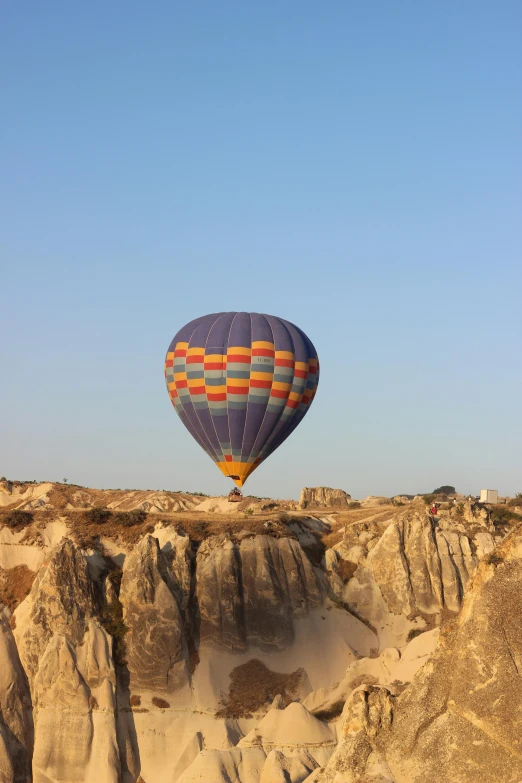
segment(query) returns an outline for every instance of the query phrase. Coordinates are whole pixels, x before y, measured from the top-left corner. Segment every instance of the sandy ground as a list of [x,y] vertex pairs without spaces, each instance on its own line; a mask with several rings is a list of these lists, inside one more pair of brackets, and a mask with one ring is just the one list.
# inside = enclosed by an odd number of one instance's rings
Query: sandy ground
[[9,569],[21,565],[26,565],[31,571],[37,571],[42,564],[45,558],[45,550],[34,547],[20,544],[4,544],[0,544],[0,568]]
[[230,674],[232,670],[254,658],[261,660],[270,670],[282,673],[291,673],[300,668],[305,669],[312,690],[331,687],[343,677],[348,664],[360,656],[367,656],[377,643],[374,633],[355,618],[335,606],[329,609],[314,610],[308,617],[294,620],[295,632],[295,642],[284,651],[268,653],[253,647],[246,653],[234,654],[208,648],[200,648],[200,661],[193,680],[193,687],[196,704],[199,709],[206,711],[214,710],[223,694],[228,692]]

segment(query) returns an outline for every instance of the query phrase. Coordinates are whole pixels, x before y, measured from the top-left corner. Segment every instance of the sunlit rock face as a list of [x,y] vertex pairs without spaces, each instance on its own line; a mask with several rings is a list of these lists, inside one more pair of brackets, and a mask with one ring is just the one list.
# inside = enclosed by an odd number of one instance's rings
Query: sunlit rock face
[[307,488],[302,489],[299,502],[299,508],[303,509],[310,508],[340,508],[347,507],[351,500],[351,495],[340,489],[333,489],[329,487],[323,487]]
[[[66,539],[51,554],[37,576],[30,594],[17,610],[15,635],[21,662],[27,675],[32,697],[35,736],[32,766],[34,783],[67,780],[71,783],[100,780],[109,783],[117,783],[120,768],[116,734],[115,694],[116,680],[112,654],[112,640],[100,622],[100,600],[85,557],[73,543]],[[102,759],[107,760],[102,771],[99,766]]]
[[510,535],[495,551],[480,562],[469,584],[460,614],[444,626],[439,643],[431,659],[419,670],[411,683],[401,695],[394,697],[387,688],[371,686],[358,688],[347,701],[344,709],[341,742],[325,769],[310,778],[316,783],[354,783],[359,780],[399,783],[477,783],[518,783],[522,778],[522,702],[520,695],[522,664],[522,598],[520,587],[522,576],[522,527]]
[[0,609],[0,780],[13,781],[17,783],[27,783],[31,778],[31,759],[33,747],[33,722],[30,693],[26,676],[21,664],[9,620],[9,612]]
[[124,564],[120,593],[120,600],[123,607],[123,618],[128,631],[125,647],[126,664],[129,674],[129,686],[132,692],[148,691],[160,694],[173,694],[179,689],[189,685],[188,647],[175,583],[166,558],[159,548],[157,540],[149,534],[137,545]]
[[296,539],[259,536],[245,537],[238,544],[226,538],[211,538],[202,544],[197,555],[197,599],[201,619],[200,636],[202,643],[225,649],[240,651],[251,645],[270,650],[282,649],[292,643],[294,636],[293,618],[305,616],[309,610],[320,605],[323,595],[311,564]]
[[[444,509],[435,518],[419,500],[397,507],[388,502],[350,507],[347,493],[336,497],[324,488],[309,498],[312,507],[330,509],[310,517],[291,509],[270,511],[270,519],[236,511],[236,523],[223,522],[221,510],[216,526],[192,512],[197,537],[177,523],[174,510],[168,519],[135,516],[130,527],[75,530],[66,517],[47,520],[57,489],[32,484],[32,489],[6,488],[8,502],[44,503],[45,518],[37,506],[29,530],[0,525],[0,684],[0,783],[194,783],[202,780],[241,783],[467,783],[521,783],[521,734],[522,609],[519,586],[522,576],[522,533],[496,529],[481,504]],[[88,502],[90,490],[67,488],[69,504]],[[131,509],[153,498],[128,493],[127,504]]]
[[490,528],[484,525],[481,517],[473,517],[472,522],[453,518],[447,513],[435,518],[418,504],[404,512],[397,513],[384,523],[384,529],[366,529],[362,523],[358,534],[347,528],[348,534],[335,548],[325,552],[325,567],[332,590],[355,615],[368,622],[378,633],[381,647],[393,645],[403,647],[409,633],[414,630],[427,630],[440,622],[441,616],[446,612],[456,613],[460,611],[468,583],[480,560],[495,548],[495,540]]
[[477,561],[473,554],[467,534],[451,531],[445,531],[436,526],[430,517],[418,515],[412,519],[395,521],[390,525],[372,551],[369,560],[371,571],[390,609],[396,613],[417,611],[428,613],[438,611],[444,606],[453,611],[459,611],[469,575],[474,571]]

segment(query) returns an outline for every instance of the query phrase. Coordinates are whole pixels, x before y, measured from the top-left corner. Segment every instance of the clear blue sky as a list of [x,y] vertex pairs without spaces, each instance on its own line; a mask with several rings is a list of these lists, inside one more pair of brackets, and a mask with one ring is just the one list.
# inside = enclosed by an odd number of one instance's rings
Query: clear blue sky
[[492,486],[504,494],[522,490],[522,182],[521,129],[522,8],[518,0],[300,2],[208,2],[8,2],[0,10],[1,164],[0,220],[2,371],[0,390],[0,475],[24,479],[62,479],[90,486],[183,489],[223,493],[230,484],[191,438],[172,410],[163,382],[163,357],[174,332],[193,317],[220,310],[261,311],[285,317],[305,329],[319,350],[322,382],[310,413],[292,437],[248,481],[252,494],[295,497],[303,485],[340,486],[355,495],[426,491],[447,482],[466,492]]

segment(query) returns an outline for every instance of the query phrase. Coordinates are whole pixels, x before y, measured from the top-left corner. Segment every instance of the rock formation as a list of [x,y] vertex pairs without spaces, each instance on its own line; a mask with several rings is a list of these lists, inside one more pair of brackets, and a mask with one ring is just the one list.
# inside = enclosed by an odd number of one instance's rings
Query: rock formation
[[196,568],[197,580],[197,600],[201,619],[200,632],[201,643],[233,651],[245,650],[250,644],[265,649],[282,649],[292,643],[294,636],[293,618],[304,616],[311,609],[320,605],[323,597],[321,589],[312,567],[298,542],[290,538],[275,539],[268,536],[245,536],[237,543],[224,536],[210,538],[202,544],[198,551]]
[[[235,510],[235,525],[216,518],[186,508],[216,501],[188,495],[181,518],[169,493],[122,493],[4,481],[0,488],[0,659],[0,783],[10,783],[315,783],[521,783],[522,771],[520,678],[522,670],[522,530],[492,523],[490,510],[479,504],[446,505],[433,517],[421,499],[398,507],[378,498],[351,509],[347,493],[325,488],[304,491],[301,500],[315,515],[279,514],[280,505],[258,500],[251,515]],[[80,504],[102,504],[121,511],[88,516]],[[148,504],[149,514],[127,514]],[[165,505],[170,509],[165,518],[158,516]]]
[[[522,669],[522,597],[519,589],[522,578],[522,527],[510,535],[491,555],[480,562],[470,584],[460,614],[444,627],[440,642],[431,660],[420,669],[413,681],[400,696],[395,698],[384,688],[364,687],[354,692],[346,704],[343,717],[343,739],[326,768],[311,779],[319,783],[354,783],[359,780],[388,780],[394,783],[477,783],[518,783],[522,778],[522,701],[520,697]],[[369,766],[377,761],[387,777],[376,778]]]
[[189,685],[188,647],[181,613],[176,595],[176,586],[164,555],[159,548],[158,540],[148,534],[135,548],[125,561],[119,597],[123,608],[123,621],[128,631],[125,646],[126,665],[129,673],[129,688],[134,693],[150,692],[166,697]]
[[[495,545],[492,535],[481,516],[473,516],[469,523],[446,516],[435,518],[418,505],[406,512],[397,514],[390,522],[386,522],[384,530],[353,527],[336,549],[325,552],[325,562],[332,589],[355,614],[369,622],[378,632],[382,647],[389,646],[391,641],[401,647],[407,638],[400,635],[399,625],[406,634],[414,628],[427,628],[430,623],[436,622],[442,611],[459,612],[467,583],[481,557],[492,551]],[[343,580],[340,575],[350,567],[352,578]]]
[[[86,558],[70,540],[64,540],[40,570],[29,596],[17,609],[15,636],[21,661],[28,678],[32,696],[35,736],[32,764],[34,783],[44,783],[66,779],[69,783],[92,782],[117,783],[120,765],[116,737],[115,688],[116,681],[112,653],[112,640],[101,624],[96,586],[91,576]],[[104,770],[99,769],[103,759]]]
[[296,751],[294,755],[286,756],[280,751],[271,751],[268,755],[262,769],[260,783],[303,783],[315,769],[319,766],[313,757],[306,751]]
[[12,781],[18,783],[29,783],[31,776],[31,759],[33,747],[33,723],[30,694],[26,676],[21,664],[9,621],[8,612],[0,608],[0,780]]
[[308,488],[306,487],[302,489],[299,502],[299,508],[303,509],[310,508],[318,508],[325,507],[340,508],[347,507],[351,501],[351,495],[340,489],[334,489],[327,487],[322,487]]

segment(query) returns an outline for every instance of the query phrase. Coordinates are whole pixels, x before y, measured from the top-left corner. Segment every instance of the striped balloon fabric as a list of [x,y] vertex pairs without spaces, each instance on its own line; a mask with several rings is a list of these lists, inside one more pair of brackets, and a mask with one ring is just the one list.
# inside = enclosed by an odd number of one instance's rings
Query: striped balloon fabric
[[265,314],[228,312],[208,315],[193,320],[177,333],[168,349],[165,364],[165,376],[169,395],[176,411],[190,433],[216,463],[225,476],[232,478],[238,486],[242,486],[250,474],[290,435],[306,414],[317,390],[319,375],[319,362],[314,346],[302,330],[285,320]]

